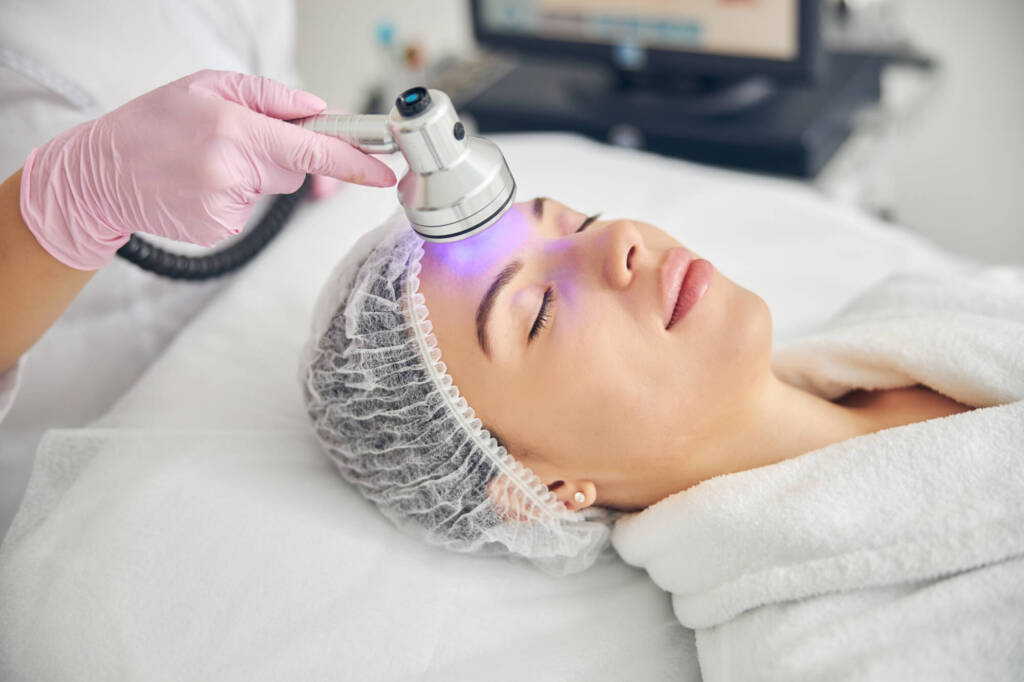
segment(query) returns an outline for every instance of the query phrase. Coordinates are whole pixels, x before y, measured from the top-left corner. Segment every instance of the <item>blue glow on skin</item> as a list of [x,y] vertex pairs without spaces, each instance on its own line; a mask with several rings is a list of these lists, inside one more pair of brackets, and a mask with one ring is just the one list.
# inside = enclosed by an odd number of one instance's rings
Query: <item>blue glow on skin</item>
[[427,242],[425,248],[440,265],[458,277],[474,278],[508,262],[532,236],[533,229],[531,219],[526,215],[531,209],[516,205],[506,212],[498,221],[469,238],[457,241],[444,243]]

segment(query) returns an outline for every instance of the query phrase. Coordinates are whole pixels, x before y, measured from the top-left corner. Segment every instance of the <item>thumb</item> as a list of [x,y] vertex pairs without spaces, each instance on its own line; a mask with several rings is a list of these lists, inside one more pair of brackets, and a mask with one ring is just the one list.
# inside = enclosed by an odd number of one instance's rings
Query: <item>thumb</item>
[[189,87],[197,87],[224,99],[241,105],[253,111],[276,118],[285,120],[312,115],[326,109],[327,105],[322,99],[308,92],[291,88],[277,81],[264,77],[228,71],[206,70],[197,75]]

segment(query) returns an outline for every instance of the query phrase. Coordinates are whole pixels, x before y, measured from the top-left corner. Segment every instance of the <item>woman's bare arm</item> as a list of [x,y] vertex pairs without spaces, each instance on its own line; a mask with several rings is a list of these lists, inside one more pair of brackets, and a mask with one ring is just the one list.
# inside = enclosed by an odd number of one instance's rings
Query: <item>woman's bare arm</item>
[[0,185],[0,373],[14,365],[22,354],[35,343],[62,313],[93,275],[95,271],[76,270],[61,263],[41,247],[26,225],[20,213],[20,187],[22,170],[20,169]]

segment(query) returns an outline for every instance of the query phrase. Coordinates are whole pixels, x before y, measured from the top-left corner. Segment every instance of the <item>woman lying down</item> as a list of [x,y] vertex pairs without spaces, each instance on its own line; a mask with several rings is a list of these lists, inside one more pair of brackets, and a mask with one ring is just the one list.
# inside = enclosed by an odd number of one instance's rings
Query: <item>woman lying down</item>
[[587,569],[608,544],[671,594],[679,622],[696,630],[703,679],[1024,679],[1024,294],[1024,270],[1005,267],[969,268],[943,276],[897,275],[861,296],[820,332],[772,352],[771,315],[764,301],[653,225],[584,215],[550,198],[519,203],[496,225],[464,243],[424,244],[399,217],[367,236],[339,266],[321,296],[303,368],[304,393],[317,436],[343,476],[396,523],[454,551],[522,556],[550,573],[567,574]]

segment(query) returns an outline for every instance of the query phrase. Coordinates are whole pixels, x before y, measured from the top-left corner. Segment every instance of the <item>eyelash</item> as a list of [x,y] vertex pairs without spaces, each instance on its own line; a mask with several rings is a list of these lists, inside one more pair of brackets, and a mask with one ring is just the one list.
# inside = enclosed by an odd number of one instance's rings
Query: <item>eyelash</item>
[[550,305],[555,299],[554,291],[552,287],[548,287],[545,291],[540,309],[536,319],[528,335],[529,340],[532,341],[539,332],[546,324],[549,318],[548,311]]
[[[531,342],[536,336],[545,326],[549,318],[548,310],[550,305],[555,299],[554,291],[552,287],[548,287],[545,291],[540,309],[528,336]],[[601,214],[597,213],[586,218],[575,232],[578,233],[584,231],[592,223],[598,219]]]
[[597,213],[586,218],[581,225],[575,232],[578,233],[583,231],[593,222],[599,218],[601,214]]

